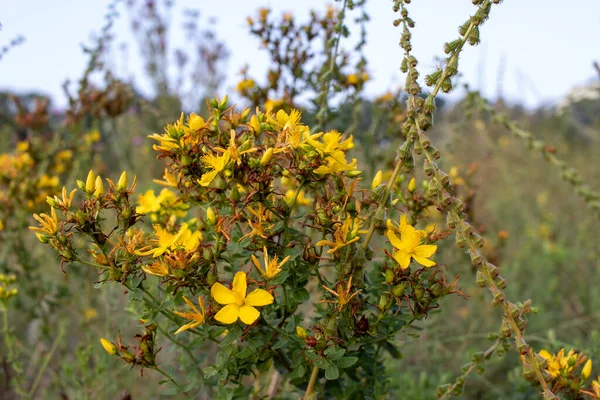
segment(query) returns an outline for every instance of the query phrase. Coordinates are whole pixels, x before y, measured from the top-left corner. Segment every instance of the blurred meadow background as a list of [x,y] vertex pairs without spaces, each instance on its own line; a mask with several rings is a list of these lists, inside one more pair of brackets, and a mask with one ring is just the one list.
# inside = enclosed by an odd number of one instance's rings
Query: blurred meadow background
[[[316,1],[244,1],[200,2],[176,0],[72,1],[7,0],[0,7],[0,274],[16,276],[16,282],[3,284],[3,292],[19,289],[5,310],[0,351],[0,399],[160,399],[159,376],[150,370],[141,375],[105,352],[98,339],[120,330],[125,337],[134,334],[141,312],[118,285],[105,285],[99,291],[95,269],[68,267],[66,274],[54,252],[40,245],[28,227],[34,224],[32,213],[47,212],[46,198],[85,177],[90,169],[116,181],[122,170],[137,178],[137,194],[160,188],[152,181],[162,175],[166,162],[157,159],[149,135],[163,132],[164,126],[177,120],[182,112],[207,115],[206,99],[226,96],[240,108],[269,105],[277,109],[299,108],[308,124],[318,120],[318,83],[308,76],[324,64],[324,31],[317,22],[342,4]],[[531,300],[536,312],[528,319],[528,341],[538,350],[576,349],[594,360],[600,360],[600,252],[597,236],[600,221],[586,203],[579,181],[600,188],[600,65],[600,53],[593,40],[600,36],[600,4],[593,0],[571,2],[533,0],[528,2],[505,1],[482,30],[482,44],[464,51],[455,90],[440,97],[430,137],[444,155],[440,163],[449,172],[459,197],[467,204],[470,222],[489,239],[483,251],[494,264],[501,266],[508,299]],[[325,126],[354,135],[355,147],[350,151],[367,186],[378,171],[392,168],[400,139],[397,127],[406,116],[405,76],[399,69],[402,57],[390,2],[370,1],[351,12],[348,21],[350,35],[339,42],[343,53],[333,94],[329,98],[330,116]],[[389,398],[432,399],[439,384],[453,381],[472,354],[487,348],[489,333],[498,331],[500,318],[487,293],[475,284],[475,270],[450,239],[440,244],[437,259],[451,277],[457,275],[464,295],[443,298],[440,309],[418,324],[418,337],[399,336],[400,352],[385,354],[385,364],[390,383]],[[472,7],[469,1],[417,0],[411,6],[416,26],[413,43],[422,70],[429,73],[440,64],[444,41],[451,40]],[[507,351],[486,363],[486,372],[470,376],[463,395],[467,399],[530,399],[537,394],[523,378],[516,352]],[[275,32],[292,19],[297,26],[314,24],[316,39],[277,47],[261,19],[268,20]],[[178,368],[180,355],[166,342],[159,356],[175,367],[172,373],[189,381],[201,373]],[[314,55],[306,61],[282,56],[293,51],[294,44]],[[546,156],[553,153],[580,174],[576,177]],[[445,220],[434,205],[428,210],[431,221],[443,225]],[[514,135],[503,117],[533,137]],[[416,183],[422,187],[427,180],[418,167]],[[16,376],[19,380],[26,393],[15,391]]]

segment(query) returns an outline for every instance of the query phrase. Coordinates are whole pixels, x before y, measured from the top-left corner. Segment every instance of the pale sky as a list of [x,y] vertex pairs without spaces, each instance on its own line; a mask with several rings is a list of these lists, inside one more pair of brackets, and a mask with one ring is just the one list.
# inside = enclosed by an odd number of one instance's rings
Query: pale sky
[[[477,48],[469,47],[462,53],[459,68],[473,88],[480,88],[488,98],[496,98],[499,66],[504,63],[503,95],[511,101],[531,106],[555,104],[573,87],[598,79],[592,65],[593,60],[600,60],[600,47],[596,42],[600,35],[600,0],[506,0],[493,8],[491,18],[481,29],[482,42]],[[90,43],[90,34],[100,30],[109,0],[0,0],[0,49],[19,34],[25,36],[27,42],[11,51],[0,60],[0,89],[20,91],[38,90],[53,96],[57,105],[67,104],[61,86],[65,79],[80,77],[88,59],[81,51],[81,43]],[[326,4],[342,5],[341,3],[312,0],[175,0],[177,8],[172,16],[177,19],[185,8],[199,8],[204,17],[217,17],[217,35],[226,42],[231,53],[227,66],[228,79],[219,96],[233,91],[241,67],[249,63],[252,76],[264,77],[268,62],[267,55],[259,50],[259,43],[247,33],[246,16],[255,14],[258,7],[269,6],[277,13],[290,10],[299,19],[304,19],[310,9],[324,10]],[[435,70],[435,56],[441,56],[443,43],[457,38],[457,28],[476,10],[469,0],[414,0],[408,9],[416,23],[413,39],[414,53],[420,62],[422,75]],[[398,69],[402,53],[398,45],[400,30],[391,24],[397,15],[391,11],[391,0],[368,0],[367,10],[371,18],[366,54],[369,61],[368,69],[373,78],[366,87],[368,94],[377,95],[401,85],[405,79]],[[121,14],[114,30],[121,41],[130,39],[128,21],[125,8],[123,4],[118,6]],[[141,68],[137,61],[137,48],[133,44],[128,55],[129,74],[140,76]]]

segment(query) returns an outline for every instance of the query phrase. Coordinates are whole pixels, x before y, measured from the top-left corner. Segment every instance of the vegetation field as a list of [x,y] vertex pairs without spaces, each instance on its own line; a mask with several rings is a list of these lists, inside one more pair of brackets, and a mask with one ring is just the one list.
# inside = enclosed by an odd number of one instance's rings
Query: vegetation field
[[[453,37],[438,37],[441,57],[437,68],[417,59],[413,49],[413,27],[411,10],[425,1],[391,0],[387,12],[394,15],[403,84],[369,96],[364,89],[374,78],[364,49],[370,38],[366,0],[342,0],[312,11],[297,5],[284,14],[265,8],[247,11],[247,34],[255,39],[256,51],[269,57],[268,69],[254,68],[250,59],[237,77],[225,76],[227,58],[235,49],[200,12],[179,9],[172,1],[112,2],[94,40],[84,45],[88,66],[63,86],[67,107],[54,106],[55,99],[38,93],[0,92],[0,399],[437,399],[600,399],[600,251],[596,231],[600,226],[600,166],[600,86],[597,81],[556,107],[526,108],[499,98],[489,100],[463,83],[460,58],[486,39],[486,23],[503,4],[501,0],[476,0]],[[120,18],[130,18],[139,61],[150,91],[119,75],[113,59],[124,56],[113,24]],[[25,41],[1,36],[0,63]],[[170,15],[184,11],[181,24],[173,24]],[[185,44],[172,40],[174,30],[185,36]],[[236,82],[229,94],[223,83]]]

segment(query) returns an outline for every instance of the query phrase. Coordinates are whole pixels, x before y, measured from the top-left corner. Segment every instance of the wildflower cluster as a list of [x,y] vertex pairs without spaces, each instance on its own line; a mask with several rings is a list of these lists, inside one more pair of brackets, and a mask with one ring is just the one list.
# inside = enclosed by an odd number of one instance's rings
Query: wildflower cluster
[[[51,213],[35,215],[41,226],[32,227],[40,241],[55,248],[64,265],[88,264],[96,267],[104,282],[117,281],[145,301],[144,321],[160,326],[166,322],[178,336],[184,331],[222,344],[222,357],[230,362],[209,366],[207,375],[231,384],[260,364],[274,361],[289,371],[291,384],[300,385],[316,377],[322,368],[327,379],[335,381],[346,368],[376,382],[383,391],[386,383],[371,374],[375,360],[363,361],[364,357],[437,307],[439,298],[451,293],[460,293],[455,281],[449,284],[433,258],[438,247],[434,244],[446,236],[431,226],[424,230],[414,228],[414,222],[432,203],[427,193],[417,188],[414,178],[408,183],[399,175],[387,190],[396,196],[392,204],[404,210],[398,224],[389,220],[382,236],[391,243],[378,259],[364,236],[373,239],[372,216],[384,201],[382,177],[391,173],[380,172],[368,189],[362,187],[357,162],[348,153],[353,147],[353,137],[333,131],[312,133],[302,122],[300,112],[235,110],[225,99],[209,101],[210,116],[205,119],[195,114],[183,115],[160,134],[150,135],[159,158],[169,160],[162,180],[154,181],[165,187],[158,196],[152,190],[134,198],[135,181],[130,186],[125,171],[116,184],[90,172],[85,181],[78,181],[78,188],[48,199]],[[155,364],[130,357],[119,341],[111,347],[103,341],[105,348],[130,364],[153,369]],[[185,302],[188,308],[164,309],[159,305],[168,299]],[[77,237],[86,237],[90,245],[86,256]],[[153,223],[150,234],[141,226],[143,219]],[[402,314],[413,315],[412,319],[398,318]],[[223,325],[229,328],[223,340]]]

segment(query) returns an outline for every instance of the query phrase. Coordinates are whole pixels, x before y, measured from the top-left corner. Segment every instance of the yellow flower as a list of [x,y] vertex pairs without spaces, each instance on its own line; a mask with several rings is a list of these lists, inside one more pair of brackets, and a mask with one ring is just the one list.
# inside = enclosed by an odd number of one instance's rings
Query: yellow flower
[[459,176],[458,168],[456,166],[452,166],[449,171],[449,177],[451,178],[452,184],[456,185],[456,186],[460,185],[464,185],[465,182],[464,179]]
[[100,340],[103,347],[109,354],[114,355],[116,354],[117,350],[114,344],[108,340],[104,338],[101,338]]
[[95,308],[86,308],[84,312],[85,318],[88,321],[95,319],[97,316],[97,312]]
[[136,208],[136,213],[141,214],[145,214],[153,212],[158,212],[161,207],[161,203],[162,199],[160,195],[157,197],[155,194],[154,190],[147,190],[144,194],[139,196],[138,203],[139,204]]
[[402,227],[400,232],[401,238],[397,237],[396,233],[392,230],[387,230],[387,236],[394,248],[393,257],[403,269],[407,269],[412,259],[424,266],[429,267],[437,264],[427,258],[434,254],[437,249],[437,245],[426,245],[420,244],[427,234],[425,231],[418,231],[412,226],[407,224]]
[[259,318],[260,312],[254,307],[268,305],[273,303],[274,299],[270,293],[262,289],[256,289],[247,295],[247,287],[246,274],[243,272],[237,272],[233,280],[233,288],[229,289],[217,282],[211,288],[211,295],[217,303],[225,305],[215,316],[216,320],[224,324],[231,324],[235,322],[239,319],[245,324],[249,325],[254,323]]
[[320,166],[314,170],[315,173],[321,175],[330,174],[334,174],[346,171],[352,171],[356,169],[357,160],[353,159],[351,163],[347,163],[344,152],[342,151],[336,151],[330,156],[326,158],[327,164]]
[[275,226],[275,225],[271,223],[272,213],[261,203],[258,204],[258,208],[259,209],[255,210],[248,205],[247,209],[254,217],[254,219],[248,219],[247,222],[251,229],[251,231],[245,235],[244,235],[238,240],[240,241],[247,237],[252,236],[256,236],[260,237],[264,239],[268,238],[267,231]]
[[[541,350],[539,353],[541,356],[548,360],[549,364],[547,370],[552,377],[556,377],[569,374],[575,367],[578,362],[583,357],[583,355],[572,350],[565,356],[565,349],[563,348],[555,355],[551,354],[545,350]],[[590,368],[591,370],[591,363]]]
[[27,141],[21,141],[17,143],[16,148],[17,153],[25,153],[29,148],[29,142]]
[[292,206],[292,204],[301,205],[310,205],[313,201],[313,199],[309,197],[306,197],[303,190],[300,191],[297,196],[294,203],[294,197],[296,193],[296,190],[291,189],[286,191],[285,197],[284,199],[288,205]]
[[253,152],[257,150],[257,148],[251,148],[247,150],[239,151],[239,148],[236,143],[236,133],[234,129],[230,129],[230,140],[228,148],[224,149],[219,147],[215,148],[215,150],[223,153],[224,154],[228,154],[228,158],[227,160],[231,159],[237,163],[237,165],[241,165],[241,155],[248,153]]
[[340,283],[337,288],[337,292],[332,290],[326,286],[322,285],[322,287],[338,299],[334,301],[328,300],[321,300],[320,303],[338,303],[339,307],[338,312],[341,312],[344,306],[349,303],[352,298],[361,292],[361,290],[359,290],[350,295],[351,288],[352,276],[351,275],[345,289]]
[[206,154],[202,158],[202,162],[212,169],[210,172],[204,173],[199,181],[201,186],[208,186],[215,178],[218,174],[225,169],[230,158],[230,153],[227,149],[221,156],[217,156],[211,153]]
[[197,231],[192,233],[187,224],[183,223],[181,227],[177,233],[173,234],[170,233],[159,225],[154,225],[153,227],[155,232],[156,240],[150,240],[150,242],[157,245],[157,246],[148,250],[141,249],[136,251],[135,253],[140,256],[151,255],[155,258],[158,257],[166,252],[174,251],[180,248],[186,251],[195,251],[199,245],[202,238],[201,232]]
[[251,254],[252,261],[256,267],[265,278],[271,279],[281,272],[281,268],[290,258],[290,256],[286,256],[279,264],[278,256],[270,260],[268,254],[266,246],[263,248],[264,258],[264,264],[265,266],[264,271],[261,267],[259,262],[255,256]]
[[165,169],[162,181],[157,179],[153,180],[156,183],[163,186],[172,187],[178,187],[178,182],[181,177],[181,173],[178,173],[177,177],[172,173],[167,170],[169,169]]
[[254,80],[252,79],[244,79],[238,83],[236,88],[238,92],[243,93],[249,90],[254,88],[256,85]]
[[319,134],[314,135],[307,139],[308,143],[318,151],[321,156],[339,154],[339,151],[346,151],[354,147],[353,138],[352,134],[349,138],[342,141],[343,135],[335,130],[333,130],[317,137],[321,139],[321,141],[316,140],[313,138]]
[[265,110],[269,112],[284,105],[284,103],[282,99],[267,99],[265,102],[264,106]]
[[167,275],[169,271],[168,267],[160,262],[154,262],[154,263],[147,265],[142,265],[141,267],[143,271],[149,274],[157,276],[165,276]]
[[205,322],[206,311],[205,306],[204,298],[201,296],[198,297],[198,303],[200,307],[200,311],[196,308],[192,302],[185,297],[182,297],[186,303],[194,312],[182,312],[174,311],[174,314],[184,318],[193,321],[180,327],[175,333],[176,335],[186,330],[194,328]]
[[53,188],[58,186],[59,184],[59,178],[55,176],[51,177],[45,174],[43,174],[39,179],[37,183],[38,188]]
[[359,83],[359,78],[357,74],[351,73],[353,74],[348,75],[347,78],[347,82],[351,85],[355,85]]
[[205,123],[204,119],[195,113],[191,113],[188,117],[186,126],[184,128],[185,132],[189,134],[190,133],[194,133],[198,131],[202,128],[204,127]]
[[67,209],[69,209],[72,203],[74,196],[77,191],[77,189],[73,189],[67,196],[67,192],[66,187],[63,187],[62,190],[61,195],[62,199],[58,198],[59,197],[55,195],[54,197],[47,196],[47,202],[52,206],[51,202],[56,204]]
[[43,234],[53,235],[58,232],[58,219],[54,208],[51,208],[51,212],[50,216],[44,213],[40,214],[41,215],[35,214],[32,216],[40,223],[41,227],[36,227],[30,226],[29,229],[35,232]]
[[342,225],[338,223],[333,235],[333,241],[327,240],[322,240],[316,243],[317,246],[328,246],[331,248],[326,252],[329,254],[333,254],[341,248],[359,240],[358,234],[360,233],[359,229],[361,225],[357,218],[346,218]]
[[594,380],[591,385],[591,389],[593,390],[593,394],[599,398],[600,398],[600,376],[598,376],[597,380]]

